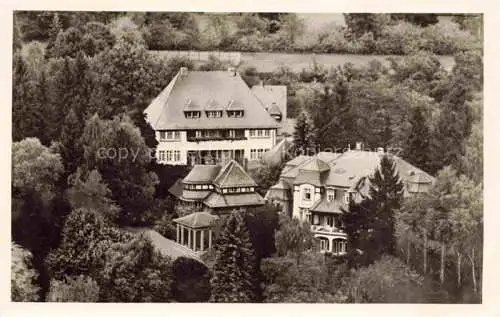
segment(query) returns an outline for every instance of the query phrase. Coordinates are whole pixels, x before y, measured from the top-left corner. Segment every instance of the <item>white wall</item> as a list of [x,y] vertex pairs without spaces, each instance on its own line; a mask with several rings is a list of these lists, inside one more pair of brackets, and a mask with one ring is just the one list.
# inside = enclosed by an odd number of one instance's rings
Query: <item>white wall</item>
[[[294,187],[293,200],[293,211],[292,215],[300,220],[300,209],[303,208],[310,209],[317,201],[321,200],[320,188],[314,186],[310,184],[302,184]],[[311,192],[311,200],[303,200],[305,189],[309,189]],[[294,189],[298,188],[298,190]]]
[[247,140],[232,140],[211,141],[189,142],[187,140],[187,131],[180,131],[180,141],[165,141],[167,140],[160,141],[159,131],[156,131],[156,136],[158,143],[156,154],[158,159],[159,151],[171,151],[180,150],[180,161],[176,162],[158,162],[175,165],[187,165],[187,152],[190,151],[215,150],[231,150],[244,149],[244,157],[250,160],[250,149],[272,149],[276,143],[276,131],[273,129],[268,137],[249,137],[249,130],[245,130],[245,134]]

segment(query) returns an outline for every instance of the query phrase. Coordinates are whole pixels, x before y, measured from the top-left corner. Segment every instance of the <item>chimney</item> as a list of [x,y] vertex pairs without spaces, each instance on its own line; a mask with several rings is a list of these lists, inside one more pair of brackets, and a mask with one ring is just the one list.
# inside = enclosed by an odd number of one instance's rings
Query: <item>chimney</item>
[[354,148],[358,151],[361,151],[363,147],[363,146],[362,142],[356,142],[356,148]]
[[181,77],[187,75],[188,73],[188,68],[186,67],[180,67],[180,75]]
[[228,73],[229,72],[231,76],[236,76],[236,69],[233,67],[229,67],[228,69]]

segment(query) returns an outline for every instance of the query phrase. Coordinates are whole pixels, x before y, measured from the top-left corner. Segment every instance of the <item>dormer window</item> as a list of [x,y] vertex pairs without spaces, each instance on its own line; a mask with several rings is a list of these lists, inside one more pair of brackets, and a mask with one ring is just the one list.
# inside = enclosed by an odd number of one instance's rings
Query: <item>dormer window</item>
[[196,119],[201,117],[201,112],[199,111],[185,111],[184,114],[185,112],[185,117],[189,119]]
[[206,114],[208,118],[221,118],[222,116],[222,111],[216,110],[218,111],[206,111]]
[[227,114],[229,118],[242,118],[244,115],[244,111],[242,110],[227,110]]

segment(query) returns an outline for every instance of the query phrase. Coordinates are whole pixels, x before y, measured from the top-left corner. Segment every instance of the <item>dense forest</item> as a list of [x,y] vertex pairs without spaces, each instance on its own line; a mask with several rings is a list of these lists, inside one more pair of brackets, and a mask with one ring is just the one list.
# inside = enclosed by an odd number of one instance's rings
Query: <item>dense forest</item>
[[[140,33],[148,48],[152,50],[207,50],[263,52],[297,52],[405,55],[423,50],[441,55],[451,55],[461,51],[482,47],[482,14],[372,14],[368,13],[356,14],[344,14],[344,24],[335,22],[317,27],[307,24],[299,15],[291,13],[236,13],[230,14],[171,12],[58,12],[61,30],[77,29],[92,21],[116,27],[125,23]],[[50,34],[53,13],[29,11],[16,13],[15,25],[25,41],[47,42],[58,34]]]
[[[329,29],[309,43],[300,43],[303,27],[295,14],[255,14],[207,15],[205,27],[213,32],[201,32],[193,13],[17,12],[14,17],[12,116],[12,297],[13,301],[166,302],[177,301],[256,302],[480,302],[482,274],[483,66],[481,40],[470,31],[477,16],[455,15],[446,30],[434,16],[370,14],[347,14],[346,27]],[[330,70],[317,63],[297,74],[283,65],[271,73],[260,73],[250,67],[238,71],[249,86],[259,83],[287,85],[289,116],[297,119],[294,147],[342,148],[361,140],[370,149],[381,146],[398,151],[398,155],[436,177],[436,183],[428,194],[402,200],[400,184],[394,174],[392,161],[388,157],[373,177],[372,199],[350,207],[346,223],[352,250],[370,250],[361,254],[352,251],[346,258],[329,258],[314,252],[315,242],[308,228],[294,220],[279,217],[276,209],[267,206],[231,216],[218,232],[214,250],[205,257],[206,266],[186,258],[170,259],[160,254],[147,237],[122,229],[130,227],[150,227],[170,239],[175,233],[171,220],[187,211],[175,209],[166,190],[188,170],[157,164],[152,155],[157,144],[152,130],[143,117],[143,110],[171,80],[181,66],[203,70],[226,69],[228,65],[213,58],[202,66],[183,58],[163,59],[149,49],[193,49],[342,52],[404,54],[385,65],[375,61],[362,68],[348,63]],[[253,173],[263,192],[277,180],[276,166],[263,166]],[[139,156],[122,160],[97,155],[100,148],[136,149]],[[451,71],[444,70],[435,54],[454,54],[456,63]],[[236,28],[229,30],[226,18],[236,22]]]

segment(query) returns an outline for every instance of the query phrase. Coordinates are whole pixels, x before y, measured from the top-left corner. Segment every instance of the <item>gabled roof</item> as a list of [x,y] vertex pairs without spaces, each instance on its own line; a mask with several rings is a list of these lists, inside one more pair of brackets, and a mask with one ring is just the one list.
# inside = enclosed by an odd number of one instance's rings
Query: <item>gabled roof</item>
[[253,187],[258,185],[255,182],[244,170],[236,161],[231,160],[224,165],[217,176],[213,181],[213,184],[221,188],[236,187],[240,187],[251,186]]
[[[287,163],[281,174],[281,178],[293,183],[298,184],[308,183],[317,186],[327,186],[342,187],[354,190],[361,180],[372,175],[380,165],[382,154],[375,152],[354,150],[341,153],[335,153],[321,152],[317,155],[312,157],[304,156],[300,156]],[[430,184],[434,181],[433,177],[397,156],[393,156],[397,171],[402,180],[406,183]]]
[[183,187],[182,183],[182,179],[177,179],[172,186],[168,189],[169,193],[178,198],[181,198],[182,196]]
[[173,222],[192,228],[204,228],[213,226],[214,224],[219,218],[218,216],[210,214],[209,212],[195,212],[190,214],[183,217],[177,218],[172,220]]
[[256,192],[222,195],[216,192],[212,192],[204,201],[204,204],[211,208],[237,207],[246,206],[259,206],[265,203],[264,199]]
[[317,171],[301,170],[298,174],[296,178],[294,179],[293,184],[298,184],[296,185],[305,184],[309,184],[320,187],[324,184],[324,178],[329,175],[325,172],[321,173]]
[[317,157],[313,157],[313,158],[309,160],[306,164],[302,165],[299,169],[299,171],[304,171],[323,172],[330,170],[330,167],[323,161]]
[[184,107],[184,111],[190,111],[201,110],[201,106],[198,104],[192,101],[191,99],[187,98],[186,103]]
[[179,179],[169,188],[169,192],[176,197],[181,200],[186,201],[201,201],[207,197],[209,195],[210,191],[206,190],[185,190],[183,187],[182,181],[183,180]]
[[221,104],[217,101],[214,99],[209,99],[205,107],[205,110],[224,110],[225,106]]
[[286,182],[282,180],[279,180],[278,183],[271,187],[270,188],[267,192],[265,198],[267,200],[274,200],[287,201],[292,199],[290,191],[290,188]]
[[231,100],[228,105],[226,109],[227,110],[244,110],[244,106],[239,101]]
[[322,197],[324,198],[320,200],[315,203],[310,209],[311,211],[327,213],[341,214],[343,213],[342,208],[343,207],[339,202],[334,200],[332,201],[328,201],[326,197]]
[[185,178],[183,179],[183,183],[188,184],[211,184],[218,174],[221,169],[221,165],[195,165]]
[[[263,104],[252,92],[240,76],[226,71],[188,71],[184,74],[178,73],[170,83],[146,109],[147,120],[155,130],[174,129],[191,129],[202,128],[206,129],[233,128],[276,128],[280,127],[265,109]],[[207,118],[206,114],[202,111],[200,118],[186,118],[184,114],[187,100],[203,109],[214,107],[218,109],[224,109],[232,102],[237,102],[244,112],[244,118],[229,118],[224,112],[221,118]]]

